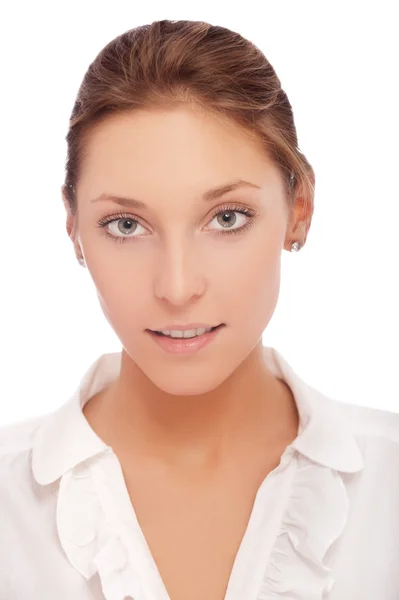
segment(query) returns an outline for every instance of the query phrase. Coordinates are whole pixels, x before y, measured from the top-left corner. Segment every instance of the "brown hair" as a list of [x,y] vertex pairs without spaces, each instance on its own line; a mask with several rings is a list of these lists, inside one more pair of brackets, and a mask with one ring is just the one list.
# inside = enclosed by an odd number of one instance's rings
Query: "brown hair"
[[77,213],[76,188],[85,148],[85,142],[93,129],[109,115],[138,109],[171,108],[184,104],[195,104],[221,119],[227,119],[240,126],[249,138],[260,141],[267,155],[279,169],[282,174],[288,206],[292,206],[299,185],[305,208],[304,213],[311,215],[313,208],[315,177],[312,167],[299,148],[291,105],[272,66],[258,47],[234,31],[202,21],[180,21],[161,20],[126,31],[105,46],[90,65],[81,83],[71,115],[69,130],[66,137],[67,145],[66,174],[63,191],[72,214]]

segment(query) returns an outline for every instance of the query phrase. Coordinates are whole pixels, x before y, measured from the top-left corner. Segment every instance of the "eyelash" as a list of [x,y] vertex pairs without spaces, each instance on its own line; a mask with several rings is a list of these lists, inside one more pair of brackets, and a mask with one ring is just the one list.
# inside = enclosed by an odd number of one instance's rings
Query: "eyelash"
[[[250,227],[252,226],[257,215],[257,213],[253,210],[243,206],[237,206],[227,205],[220,208],[212,215],[211,221],[218,215],[227,212],[237,212],[241,214],[245,214],[248,218],[247,222],[242,226],[236,229],[229,229],[216,231],[216,234],[225,235],[230,235],[242,233]],[[104,230],[100,233],[110,238],[117,243],[124,243],[142,236],[116,236],[108,232],[105,228],[109,223],[123,219],[129,219],[141,225],[140,220],[128,214],[122,213],[118,213],[107,217],[104,217],[98,221],[98,226]]]

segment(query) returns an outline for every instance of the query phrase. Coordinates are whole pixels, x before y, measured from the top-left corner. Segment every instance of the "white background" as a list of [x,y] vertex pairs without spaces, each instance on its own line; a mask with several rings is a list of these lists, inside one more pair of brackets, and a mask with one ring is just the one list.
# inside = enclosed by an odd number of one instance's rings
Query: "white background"
[[399,332],[398,244],[398,69],[399,43],[395,1],[361,2],[282,1],[185,3],[175,2],[72,1],[64,2],[5,2],[0,14],[1,120],[1,313],[0,334],[1,384],[0,425],[35,416],[60,407],[74,391],[87,367],[102,353],[120,350],[120,343],[103,315],[88,271],[77,264],[65,227],[65,214],[60,192],[64,174],[68,120],[80,82],[90,62],[107,42],[128,29],[163,18],[203,20],[236,30],[260,47],[274,67],[293,106],[300,146],[316,172],[315,213],[306,246],[297,254],[283,251],[281,292],[276,312],[264,335],[264,344],[276,347],[309,384],[340,400],[399,412],[398,355],[397,341]]

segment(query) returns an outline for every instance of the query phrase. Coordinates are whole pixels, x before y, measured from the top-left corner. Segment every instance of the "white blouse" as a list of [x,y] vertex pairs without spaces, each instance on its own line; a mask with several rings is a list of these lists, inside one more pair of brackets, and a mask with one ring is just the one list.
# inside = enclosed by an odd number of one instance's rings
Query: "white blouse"
[[[278,467],[268,474],[258,489],[251,515],[231,572],[225,600],[399,600],[399,414],[344,403],[328,398],[305,383],[275,349],[264,346],[264,356],[270,369],[290,386],[298,407],[300,422],[297,438],[285,449]],[[97,436],[83,415],[82,408],[89,399],[119,375],[121,353],[102,354],[85,373],[75,393],[59,408],[50,414],[0,428],[0,600],[170,600],[131,503],[118,459],[112,449]]]

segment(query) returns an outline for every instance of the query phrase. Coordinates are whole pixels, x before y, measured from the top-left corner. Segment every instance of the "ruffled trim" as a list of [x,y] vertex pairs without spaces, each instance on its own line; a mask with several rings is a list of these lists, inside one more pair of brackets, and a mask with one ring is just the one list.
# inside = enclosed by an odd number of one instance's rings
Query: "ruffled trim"
[[[61,544],[71,564],[88,580],[95,574],[99,575],[104,596],[109,600],[121,600],[146,597],[169,600],[167,592],[132,508],[119,463],[110,447],[99,455],[85,461],[63,475],[60,484],[57,508],[57,525]],[[333,544],[343,533],[349,512],[349,502],[345,486],[339,472],[316,463],[296,451],[285,452],[281,469],[292,459],[293,477],[282,513],[282,519],[266,565],[257,600],[273,600],[285,598],[292,600],[325,600],[335,583],[330,569],[325,562],[327,553]]]
[[331,569],[324,562],[328,551],[332,545],[343,533],[349,513],[349,502],[346,488],[339,472],[313,462],[301,454],[297,454],[297,470],[292,484],[291,493],[288,497],[279,532],[271,553],[257,600],[271,600],[285,598],[292,600],[325,600],[327,594],[331,591],[335,581],[331,574]]
[[[103,453],[85,461],[63,475],[60,484],[57,506],[57,527],[61,544],[71,564],[88,580],[97,573],[100,579],[103,593],[107,600],[125,600],[125,598],[144,598],[143,589],[154,589],[160,598],[164,597],[154,585],[154,568],[149,550],[128,499],[128,493],[120,493],[123,488],[123,476],[117,459],[109,447]],[[131,555],[135,555],[135,564],[129,559]]]

